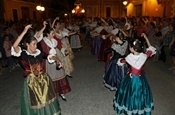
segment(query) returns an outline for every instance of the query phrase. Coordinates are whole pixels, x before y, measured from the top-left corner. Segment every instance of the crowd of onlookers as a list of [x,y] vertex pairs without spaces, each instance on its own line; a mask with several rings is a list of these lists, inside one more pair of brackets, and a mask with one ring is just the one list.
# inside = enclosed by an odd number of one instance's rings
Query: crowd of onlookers
[[0,58],[0,63],[1,67],[0,68],[8,68],[10,72],[14,70],[16,66],[17,67],[20,66],[19,63],[19,59],[13,56],[11,56],[11,47],[14,42],[18,36],[22,31],[26,24],[32,23],[33,27],[32,29],[36,29],[38,25],[37,26],[37,21],[26,20],[14,21],[7,21],[3,19],[1,19],[0,22],[0,55],[1,53]]

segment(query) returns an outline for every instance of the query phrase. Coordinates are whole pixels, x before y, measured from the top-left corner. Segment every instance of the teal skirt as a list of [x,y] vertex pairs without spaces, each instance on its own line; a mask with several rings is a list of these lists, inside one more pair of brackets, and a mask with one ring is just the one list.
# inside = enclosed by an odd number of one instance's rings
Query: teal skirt
[[[29,93],[29,88],[27,82],[29,81],[27,80],[31,78],[28,77],[26,78],[25,79],[24,84],[22,92],[21,103],[21,115],[61,115],[61,111],[58,99],[55,96],[55,100],[54,98],[50,103],[46,104],[40,108],[32,108],[31,106],[31,102],[30,98],[31,100]],[[51,84],[50,83],[48,87],[51,87],[52,89],[53,85]]]
[[154,108],[152,93],[146,78],[145,75],[139,76],[139,77],[135,75],[129,76],[131,75],[126,75],[122,81],[120,86],[118,90],[116,92],[113,103],[114,110],[119,114],[125,113],[123,114],[128,115],[151,115],[151,112]]

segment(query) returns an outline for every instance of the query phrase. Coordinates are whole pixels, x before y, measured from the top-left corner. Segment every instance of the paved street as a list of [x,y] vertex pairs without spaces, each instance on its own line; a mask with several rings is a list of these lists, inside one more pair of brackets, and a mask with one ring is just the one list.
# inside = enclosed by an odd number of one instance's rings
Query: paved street
[[[102,76],[104,71],[104,62],[97,62],[97,56],[91,55],[90,50],[90,44],[85,41],[83,42],[84,48],[79,52],[75,52],[75,58],[73,62],[75,69],[73,73],[73,79],[69,78],[70,83],[72,91],[68,94],[66,94],[67,102],[65,102],[60,99],[59,100],[61,107],[62,111],[62,115],[116,115],[113,109],[112,103],[115,92],[112,92],[105,88],[103,84],[103,80]],[[151,115],[175,115],[175,76],[167,69],[169,64],[160,62],[154,62],[151,60],[147,62],[145,69],[149,83],[153,93],[155,109]],[[24,78],[22,76],[22,69],[18,67],[16,70],[10,73],[7,69],[2,69],[2,75],[0,75],[0,115],[20,115],[20,100],[21,90],[23,83]]]

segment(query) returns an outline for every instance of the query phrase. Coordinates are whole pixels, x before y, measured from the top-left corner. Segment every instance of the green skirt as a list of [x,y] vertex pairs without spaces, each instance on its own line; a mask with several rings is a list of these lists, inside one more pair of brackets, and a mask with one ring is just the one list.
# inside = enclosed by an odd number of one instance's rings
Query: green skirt
[[[40,77],[36,78],[34,77],[32,78],[33,75],[29,75],[29,76],[25,78],[24,84],[22,92],[21,105],[21,115],[61,115],[61,111],[60,107],[59,102],[54,92],[53,85],[51,80],[49,76],[46,75],[48,74],[45,74]],[[44,89],[46,88],[47,90]],[[38,80],[35,80],[36,79]]]
[[123,113],[127,115],[151,115],[151,112],[154,108],[152,93],[146,78],[145,75],[140,76],[132,75],[133,76],[128,75],[126,76],[125,76],[121,83],[120,87],[119,88],[116,93],[115,97],[114,98],[114,102],[113,106],[115,111],[119,114],[121,114]]

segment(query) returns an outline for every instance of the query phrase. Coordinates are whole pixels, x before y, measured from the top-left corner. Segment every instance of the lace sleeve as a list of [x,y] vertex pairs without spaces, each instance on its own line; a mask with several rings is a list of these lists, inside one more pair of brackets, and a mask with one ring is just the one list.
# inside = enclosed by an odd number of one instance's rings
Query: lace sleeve
[[154,55],[155,53],[156,55],[156,48],[155,48],[152,46],[151,46],[146,49],[146,53],[147,57],[150,57]]
[[19,47],[19,52],[15,52],[14,48],[12,46],[11,49],[11,55],[18,57],[21,56],[21,51],[22,53],[21,47],[17,46]]
[[56,60],[52,60],[51,57],[55,55],[49,55],[48,54],[47,59],[49,63],[54,63],[55,61]]

